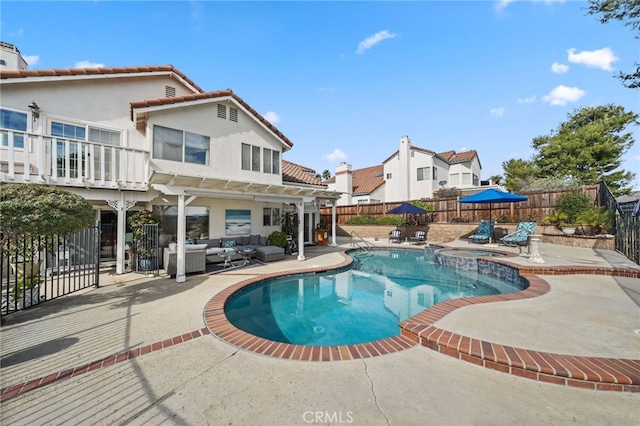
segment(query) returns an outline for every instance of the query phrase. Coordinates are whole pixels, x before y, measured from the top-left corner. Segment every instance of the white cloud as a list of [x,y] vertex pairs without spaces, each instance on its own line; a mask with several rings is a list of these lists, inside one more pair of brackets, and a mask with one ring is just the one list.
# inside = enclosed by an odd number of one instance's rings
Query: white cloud
[[347,159],[347,155],[341,150],[337,148],[332,152],[325,155],[323,158],[328,161],[333,163],[334,162],[343,161]]
[[612,63],[619,60],[619,58],[615,56],[610,47],[604,48],[592,51],[583,51],[575,53],[576,49],[572,48],[568,50],[568,62],[583,64],[588,67],[599,68],[606,71],[613,71]]
[[84,60],[85,61],[79,61],[75,63],[74,68],[101,68],[106,66],[102,63],[96,63]]
[[500,11],[504,10],[509,4],[515,1],[516,0],[499,0],[495,2],[494,5],[495,10]]
[[270,123],[274,124],[279,122],[280,120],[280,118],[278,114],[272,111],[270,111],[265,114],[264,113],[264,118],[268,120]]
[[552,72],[560,74],[563,74],[567,72],[569,68],[569,66],[564,64],[559,64],[561,63],[554,62],[551,67]]
[[525,98],[518,98],[517,101],[518,103],[523,104],[529,104],[535,102],[536,98],[536,96],[535,95]]
[[39,62],[39,56],[37,55],[26,55],[22,58],[27,62],[28,66],[34,66],[38,64]]
[[361,55],[367,50],[371,48],[385,39],[394,38],[398,36],[396,33],[391,33],[387,30],[383,30],[367,38],[359,43],[356,53]]
[[500,117],[504,115],[505,111],[506,110],[502,107],[497,107],[499,108],[494,108],[490,110],[490,114],[495,117]]
[[574,102],[580,99],[585,96],[586,92],[576,87],[569,87],[562,85],[560,85],[555,88],[548,94],[543,97],[544,101],[549,103],[552,105],[563,106],[570,102]]
[[9,35],[13,37],[19,37],[23,35],[24,34],[24,30],[23,27],[20,27],[19,29],[10,33]]

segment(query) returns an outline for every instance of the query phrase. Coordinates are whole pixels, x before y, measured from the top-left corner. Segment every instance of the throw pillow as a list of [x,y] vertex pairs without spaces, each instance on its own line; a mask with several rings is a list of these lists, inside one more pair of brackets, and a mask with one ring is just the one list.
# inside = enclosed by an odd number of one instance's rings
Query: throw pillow
[[250,240],[249,244],[252,245],[260,245],[260,235],[250,235]]
[[229,241],[224,241],[222,242],[222,246],[223,248],[227,248],[234,247],[236,244],[235,240],[227,240]]
[[267,246],[267,237],[261,236],[260,235],[260,239],[259,244],[263,246]]

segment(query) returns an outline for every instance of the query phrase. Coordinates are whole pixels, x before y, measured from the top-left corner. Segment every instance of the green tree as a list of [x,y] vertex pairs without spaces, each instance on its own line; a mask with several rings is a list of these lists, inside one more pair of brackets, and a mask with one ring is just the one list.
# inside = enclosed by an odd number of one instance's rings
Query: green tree
[[536,168],[533,162],[531,161],[519,159],[511,159],[501,163],[504,170],[505,182],[505,187],[510,191],[519,191],[526,188],[526,183],[535,177],[536,173]]
[[539,152],[534,158],[534,164],[538,178],[552,176],[567,180],[575,179],[581,185],[595,184],[603,180],[616,196],[630,191],[629,185],[635,174],[621,169],[622,157],[635,142],[631,132],[625,131],[628,126],[638,124],[638,115],[621,107],[610,104],[605,106],[587,107],[575,110],[572,114],[568,114],[568,120],[560,124],[558,128],[549,135],[533,138],[532,147]]
[[[590,15],[598,15],[601,23],[607,23],[611,20],[617,20],[621,22],[626,26],[630,26],[636,34],[635,38],[640,38],[640,0],[589,0],[589,6],[586,11]],[[626,87],[633,89],[640,87],[640,64],[636,62],[635,64],[636,70],[630,73],[619,72],[615,77],[619,78]]]
[[489,180],[493,181],[496,185],[500,185],[501,181],[502,183],[503,176],[499,175],[493,175],[489,177]]
[[12,237],[35,236],[51,236],[55,234],[66,234],[78,231],[94,224],[96,219],[95,213],[91,206],[84,198],[51,185],[24,183],[1,183],[0,188],[0,230],[4,239]]

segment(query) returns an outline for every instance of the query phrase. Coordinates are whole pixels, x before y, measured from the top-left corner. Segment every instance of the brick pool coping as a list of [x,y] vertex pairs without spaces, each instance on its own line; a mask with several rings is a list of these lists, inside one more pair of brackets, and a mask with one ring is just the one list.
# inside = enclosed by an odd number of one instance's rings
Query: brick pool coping
[[[516,265],[506,260],[517,255],[509,253],[503,258],[490,257],[485,259],[514,268],[529,282],[529,287],[517,293],[444,301],[400,323],[401,332],[399,336],[363,344],[327,347],[312,347],[279,343],[256,337],[237,329],[227,321],[223,311],[224,303],[232,294],[245,286],[262,280],[291,274],[291,271],[270,274],[243,281],[216,294],[205,306],[204,317],[207,327],[137,348],[120,352],[85,364],[19,383],[11,384],[0,389],[0,401],[4,401],[38,388],[130,360],[213,333],[218,338],[237,347],[265,355],[279,358],[315,361],[345,360],[371,357],[399,351],[420,345],[447,355],[487,368],[538,381],[597,390],[640,392],[640,360],[576,356],[548,353],[507,346],[459,335],[433,326],[435,322],[460,307],[473,304],[525,299],[542,295],[550,290],[549,284],[538,275],[591,274],[640,278],[640,269],[579,266],[559,266],[553,267]],[[343,263],[329,267],[295,270],[296,274],[328,271],[349,265],[353,260],[342,251]],[[402,249],[415,249],[419,247],[398,247]]]
[[229,322],[224,312],[226,301],[234,294],[240,290],[252,284],[266,280],[294,274],[317,273],[325,272],[341,268],[351,264],[354,260],[344,252],[339,252],[343,259],[341,263],[329,266],[283,271],[267,274],[245,280],[230,286],[218,293],[207,303],[204,309],[204,320],[211,333],[220,339],[236,347],[259,354],[284,359],[306,361],[328,361],[349,360],[372,357],[397,352],[418,345],[415,341],[401,335],[362,344],[327,346],[307,346],[277,342],[256,336],[239,329]]
[[[512,253],[505,253],[504,257],[485,257],[481,259],[516,269],[529,284],[526,289],[516,293],[449,300],[439,303],[400,323],[401,335],[363,344],[333,346],[307,346],[276,342],[252,335],[237,328],[227,320],[224,310],[225,303],[232,295],[245,287],[264,280],[289,275],[292,271],[282,271],[244,280],[221,291],[206,304],[204,311],[204,320],[211,333],[219,339],[244,350],[281,359],[307,361],[333,361],[366,358],[397,352],[419,345],[479,366],[543,382],[597,390],[640,392],[640,360],[596,357],[587,357],[550,353],[508,346],[472,338],[441,329],[432,324],[460,307],[476,304],[526,299],[546,294],[550,289],[549,283],[537,275],[562,275],[589,274],[640,278],[640,269],[581,266],[524,266],[507,261],[511,257],[518,257]],[[344,252],[340,252],[344,261],[337,265],[295,270],[295,274],[327,272],[349,265],[353,260]],[[391,247],[385,246],[381,248],[419,249],[416,247]]]

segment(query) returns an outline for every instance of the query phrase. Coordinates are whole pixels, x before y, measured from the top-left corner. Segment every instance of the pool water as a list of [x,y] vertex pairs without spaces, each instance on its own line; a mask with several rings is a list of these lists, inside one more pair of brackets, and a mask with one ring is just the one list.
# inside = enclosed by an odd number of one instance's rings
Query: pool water
[[369,254],[358,252],[349,253],[356,259],[350,267],[325,273],[296,275],[267,280],[248,287],[233,295],[225,305],[225,313],[229,321],[240,329],[257,336],[280,342],[314,346],[344,345],[368,342],[394,336],[400,333],[398,323],[439,302],[450,299],[515,292],[522,289],[508,282],[466,270],[451,269],[435,263],[432,253],[424,251],[393,249],[372,250]]

